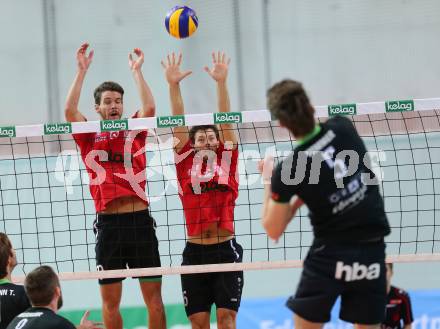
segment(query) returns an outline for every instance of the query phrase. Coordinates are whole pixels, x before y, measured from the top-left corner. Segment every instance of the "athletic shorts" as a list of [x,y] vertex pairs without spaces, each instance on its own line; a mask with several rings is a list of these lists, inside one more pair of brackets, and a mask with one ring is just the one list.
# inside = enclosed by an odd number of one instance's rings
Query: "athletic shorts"
[[[181,274],[182,291],[185,308],[187,316],[200,312],[210,312],[213,304],[218,308],[223,308],[235,311],[239,309],[244,281],[243,278],[243,271],[237,271],[233,272],[223,272],[192,274]],[[187,242],[186,246],[183,252],[183,260],[182,265],[195,265],[225,263],[237,263],[242,262],[243,248],[233,239],[218,244],[210,245],[203,245]]]
[[[95,246],[97,270],[108,270],[159,267],[161,266],[160,257],[158,249],[158,241],[155,232],[156,224],[154,220],[147,209],[131,213],[115,214],[98,214],[94,224],[94,231],[96,239],[96,246]],[[108,284],[122,281],[124,278],[99,279],[99,284]],[[144,281],[160,281],[162,276],[151,276],[138,278]]]
[[379,324],[384,320],[386,308],[386,281],[385,258],[385,246],[384,241],[377,242],[350,244],[330,244],[314,243],[310,249],[304,263],[302,275],[295,296],[290,297],[285,305],[300,317],[312,322],[324,323],[329,321],[331,310],[337,298],[341,297],[340,319],[348,322],[360,324]]

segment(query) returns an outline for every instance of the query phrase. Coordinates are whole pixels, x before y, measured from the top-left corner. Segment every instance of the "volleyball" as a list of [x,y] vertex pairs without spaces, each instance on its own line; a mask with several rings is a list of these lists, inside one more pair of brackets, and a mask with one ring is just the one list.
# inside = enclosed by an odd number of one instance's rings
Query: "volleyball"
[[174,6],[167,14],[165,20],[165,25],[167,30],[170,35],[178,39],[185,38],[190,36],[197,30],[198,24],[198,19],[194,10],[186,6]]

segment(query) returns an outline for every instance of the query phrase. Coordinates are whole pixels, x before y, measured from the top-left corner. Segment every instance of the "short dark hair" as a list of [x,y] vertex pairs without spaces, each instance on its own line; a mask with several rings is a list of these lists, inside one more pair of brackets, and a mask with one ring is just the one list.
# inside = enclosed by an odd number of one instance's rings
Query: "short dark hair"
[[9,258],[13,256],[12,249],[12,245],[8,237],[5,233],[0,232],[0,278],[3,278],[8,275],[8,271],[7,267],[8,267]]
[[273,116],[279,120],[282,125],[286,127],[292,132],[294,136],[304,136],[311,132],[315,126],[314,109],[301,83],[290,79],[286,79],[275,84],[267,91],[267,104],[269,109]]
[[98,105],[101,103],[101,96],[103,92],[108,91],[113,91],[118,92],[121,94],[121,98],[123,98],[124,92],[124,88],[123,90],[122,86],[115,82],[109,81],[107,81],[102,83],[97,87],[95,88],[94,93],[95,104]]
[[219,130],[216,125],[198,125],[190,128],[189,133],[189,137],[193,145],[195,142],[195,136],[197,132],[201,130],[205,131],[211,129],[215,132],[217,139],[221,139],[219,137]]
[[40,266],[35,269],[28,274],[25,279],[24,286],[26,293],[29,298],[31,302],[32,306],[45,306],[49,305],[53,298],[55,293],[56,287],[60,287],[58,276],[50,266]]

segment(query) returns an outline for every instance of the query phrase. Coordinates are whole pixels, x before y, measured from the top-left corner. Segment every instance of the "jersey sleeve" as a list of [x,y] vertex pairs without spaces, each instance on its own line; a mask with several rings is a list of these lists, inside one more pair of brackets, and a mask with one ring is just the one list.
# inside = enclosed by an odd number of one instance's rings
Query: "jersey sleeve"
[[401,299],[402,297],[401,317],[405,325],[411,324],[413,321],[413,315],[410,298],[408,293],[404,291],[402,294]]
[[284,162],[280,162],[274,170],[272,175],[271,182],[271,198],[275,201],[281,203],[288,203],[293,196],[297,194],[297,185],[289,185],[285,184],[289,179],[291,177],[284,177],[284,175],[291,175],[291,170],[286,171],[285,168],[283,169]]

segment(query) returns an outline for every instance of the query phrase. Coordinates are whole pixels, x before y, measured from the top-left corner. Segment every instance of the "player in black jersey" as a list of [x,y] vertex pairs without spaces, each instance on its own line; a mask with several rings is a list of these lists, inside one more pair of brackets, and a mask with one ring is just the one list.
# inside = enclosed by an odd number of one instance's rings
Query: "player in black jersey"
[[386,317],[384,322],[382,324],[382,329],[412,329],[413,316],[410,298],[407,292],[397,287],[391,285],[391,280],[393,273],[393,264],[391,263],[386,264],[387,291],[388,295],[387,296]]
[[30,304],[25,292],[23,286],[11,283],[11,274],[14,268],[17,264],[17,261],[15,251],[7,235],[3,233],[0,233],[0,329],[5,329],[12,319],[18,314],[30,307]]
[[101,323],[95,322],[88,320],[88,312],[85,313],[79,326],[76,327],[69,321],[55,313],[62,307],[62,297],[60,285],[57,275],[50,266],[40,266],[29,273],[26,277],[24,285],[27,294],[31,302],[32,307],[21,313],[14,318],[7,327],[7,329],[92,329],[102,328]]
[[319,329],[330,320],[330,312],[337,298],[341,297],[340,319],[356,324],[356,328],[378,328],[385,317],[386,288],[385,273],[385,250],[384,237],[390,230],[376,176],[372,171],[366,147],[349,119],[339,116],[332,118],[321,124],[315,124],[314,110],[301,84],[291,80],[284,80],[274,85],[268,92],[268,106],[271,112],[295,137],[298,145],[290,155],[274,169],[270,180],[271,164],[261,162],[259,168],[266,182],[262,223],[269,237],[276,240],[280,237],[298,209],[304,204],[308,206],[314,233],[314,241],[305,260],[301,279],[296,294],[287,301],[287,305],[295,314],[295,329]]

